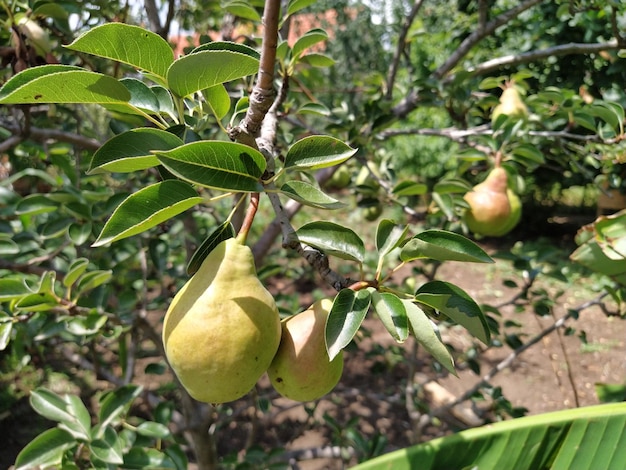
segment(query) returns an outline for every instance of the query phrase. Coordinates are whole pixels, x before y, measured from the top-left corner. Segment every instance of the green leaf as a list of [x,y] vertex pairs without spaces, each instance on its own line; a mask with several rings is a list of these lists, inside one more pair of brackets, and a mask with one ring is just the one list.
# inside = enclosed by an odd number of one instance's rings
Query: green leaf
[[298,110],[298,114],[309,114],[327,117],[331,114],[331,111],[324,105],[320,103],[312,102],[307,102],[302,105]]
[[626,401],[626,384],[613,384],[595,383],[595,391],[598,398],[601,403],[607,403],[622,402]]
[[419,306],[415,304],[412,300],[404,299],[402,301],[406,310],[406,314],[408,318],[413,333],[419,343],[444,367],[452,374],[457,375],[454,365],[454,362],[451,354],[439,336],[437,327],[428,317]]
[[241,43],[226,41],[213,41],[200,45],[191,51],[192,54],[204,51],[228,51],[240,53],[251,57],[256,60],[260,60],[260,53],[256,49]]
[[5,301],[10,300],[24,296],[32,293],[23,280],[11,279],[0,279],[0,301]]
[[384,455],[356,466],[352,470],[412,470],[418,465],[421,470],[475,469],[507,469],[526,470],[549,469],[621,469],[626,458],[626,403],[617,403],[557,411],[500,422],[468,430]]
[[13,323],[10,317],[3,312],[0,312],[0,351],[4,351],[10,342]]
[[219,84],[202,91],[204,97],[213,114],[216,118],[219,121],[227,115],[230,109],[231,103],[230,95],[226,89],[222,84]]
[[316,136],[304,137],[291,146],[286,154],[284,167],[287,169],[318,169],[336,165],[345,161],[355,154],[357,150],[352,148],[340,140],[329,136]]
[[261,21],[261,17],[254,7],[251,6],[247,1],[239,0],[232,0],[222,4],[222,8],[234,15],[241,18],[257,22],[257,21]]
[[110,281],[113,275],[111,270],[95,270],[97,271],[92,271],[85,274],[79,278],[76,284],[76,289],[78,293],[83,294],[88,291],[93,289]]
[[530,144],[521,144],[513,147],[512,153],[516,161],[523,162],[525,166],[534,165],[540,165],[546,162],[543,153],[538,150],[534,145]]
[[140,80],[132,78],[123,78],[119,80],[128,90],[130,94],[130,98],[129,102],[122,106],[116,105],[107,105],[106,108],[111,111],[116,111],[122,113],[141,115],[137,110],[143,111],[148,114],[158,114],[160,111],[160,104],[158,99],[152,88],[148,86]]
[[392,193],[397,196],[413,196],[426,194],[428,191],[428,186],[423,183],[419,183],[411,181],[402,181],[393,187]]
[[69,287],[74,284],[79,277],[85,272],[88,266],[89,262],[88,258],[78,258],[71,263],[65,276],[62,281],[62,282],[65,287]]
[[9,237],[1,236],[4,234],[0,234],[0,255],[9,255],[18,254],[20,251],[19,245]]
[[19,201],[15,207],[15,215],[35,215],[57,211],[59,206],[58,203],[52,200],[49,195],[35,194],[30,194]]
[[432,229],[424,231],[416,235],[403,246],[400,257],[404,261],[409,261],[417,259],[427,258],[440,261],[455,261],[485,263],[494,263],[493,259],[475,243],[463,236],[452,232]]
[[215,141],[200,141],[187,144],[166,152],[156,152],[159,160],[168,171],[182,179],[201,186],[228,191],[255,192],[261,192],[263,188],[259,181],[266,167],[265,159],[260,152],[245,145],[233,142]]
[[51,294],[47,293],[32,293],[21,297],[15,304],[14,307],[16,310],[33,312],[42,311],[46,311],[60,304],[57,298]]
[[300,62],[310,65],[314,67],[324,68],[333,66],[335,64],[335,60],[328,56],[324,54],[316,53],[310,53],[301,57]]
[[76,439],[88,440],[91,427],[89,414],[79,397],[60,396],[44,388],[39,388],[31,392],[30,401],[30,405],[37,413],[46,418],[51,420],[56,421]]
[[182,57],[175,61],[169,69],[167,75],[167,79],[170,89],[180,97],[184,97],[198,91],[241,78],[255,74],[259,65],[258,60],[248,55],[227,50],[204,50]]
[[322,209],[338,209],[346,206],[347,205],[338,200],[333,198],[322,191],[318,188],[308,183],[301,181],[290,181],[282,185],[280,189],[281,192],[292,199],[305,205]]
[[177,469],[176,464],[164,453],[156,449],[141,448],[137,447],[132,447],[127,454],[124,455],[124,461],[123,468],[128,469],[146,469],[150,468],[161,469]]
[[587,108],[590,113],[610,125],[617,134],[621,134],[623,128],[622,124],[624,120],[624,110],[617,103],[609,103],[597,100]]
[[93,246],[99,246],[141,233],[181,213],[199,203],[203,200],[194,189],[184,182],[173,180],[166,180],[141,189],[124,200],[115,210],[105,225]]
[[25,82],[27,77],[21,77],[21,74],[30,70],[40,68],[34,67],[16,75],[0,89],[0,104],[82,103],[103,104],[125,104],[130,98],[130,94],[126,87],[116,79],[106,75],[65,66],[41,66],[46,69],[44,74]]
[[54,428],[43,432],[34,439],[23,448],[18,455],[15,462],[15,470],[29,470],[43,466],[48,467],[61,468],[61,464],[64,452],[69,449],[76,446],[77,443],[73,436],[66,431],[58,428]]
[[386,256],[388,254],[402,243],[408,231],[408,226],[402,227],[391,220],[387,219],[382,219],[378,224],[376,236],[376,246],[380,257]]
[[92,231],[92,224],[83,222],[73,222],[68,228],[68,235],[70,239],[74,245],[79,246],[84,244],[91,237]]
[[328,36],[327,32],[322,29],[317,28],[307,32],[302,36],[298,38],[292,47],[292,57],[296,59],[307,49],[318,43],[328,40]]
[[115,421],[127,410],[130,405],[142,392],[142,387],[130,384],[120,387],[113,391],[108,393],[103,397],[98,415],[100,428],[100,436],[103,433],[107,426]]
[[146,421],[137,426],[137,433],[141,435],[153,438],[164,439],[170,437],[171,433],[169,429],[166,425],[160,423],[154,422],[150,422]]
[[154,128],[136,128],[115,136],[107,141],[94,153],[87,174],[101,173],[106,171],[115,172],[133,172],[153,167],[159,165],[159,159],[151,152],[169,150],[183,145],[183,141],[172,133]]
[[328,255],[333,255],[343,259],[356,261],[362,263],[365,257],[365,247],[361,238],[352,230],[346,227],[331,222],[321,221],[305,224],[296,231],[299,240],[304,243],[319,249]]
[[159,35],[143,28],[118,22],[112,22],[95,27],[83,34],[66,47],[72,50],[110,59],[130,65],[139,69],[144,70],[164,79],[170,66],[174,60],[174,55],[171,46]]
[[223,241],[232,238],[236,235],[234,228],[231,223],[228,221],[219,225],[203,242],[196,250],[192,256],[187,266],[187,273],[192,276],[200,267],[205,258],[208,256],[213,249]]
[[325,332],[326,344],[330,360],[334,359],[344,347],[348,345],[359,329],[369,309],[371,302],[371,295],[370,291],[366,289],[355,291],[348,289],[342,289],[335,298],[327,319]]
[[124,464],[122,443],[114,429],[110,426],[107,426],[104,430],[103,437],[99,439],[95,439],[89,444],[89,448],[93,456],[102,461],[111,464]]
[[402,301],[395,294],[389,293],[381,293],[374,291],[371,295],[372,305],[379,318],[387,330],[396,341],[400,343],[404,342],[408,336],[408,321],[406,309]]
[[287,15],[292,15],[297,12],[307,7],[316,3],[316,0],[290,0],[287,9]]
[[485,344],[489,344],[490,338],[490,332],[485,318],[480,308],[470,296],[459,287],[447,282],[441,281],[431,281],[420,286],[415,295],[415,300],[429,306],[442,313],[458,324],[464,327],[473,335]]
[[433,192],[440,194],[455,194],[464,193],[470,190],[471,186],[466,181],[459,179],[448,179],[444,180],[441,180],[436,183],[433,188]]

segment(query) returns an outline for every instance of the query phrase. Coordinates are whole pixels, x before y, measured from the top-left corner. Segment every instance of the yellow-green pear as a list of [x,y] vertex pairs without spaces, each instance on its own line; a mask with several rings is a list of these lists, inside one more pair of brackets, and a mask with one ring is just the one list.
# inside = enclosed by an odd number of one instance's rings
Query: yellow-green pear
[[36,22],[26,17],[22,17],[18,24],[18,28],[23,35],[28,39],[30,43],[35,49],[38,55],[45,57],[52,49],[50,38],[47,32],[40,27]]
[[281,330],[280,319],[274,299],[257,278],[252,251],[236,239],[232,238],[220,243],[206,258],[199,269],[175,296],[165,316],[162,335],[167,359],[181,383],[193,398],[200,401],[217,404],[236,400],[249,392],[271,363],[280,342]]
[[505,170],[499,166],[492,170],[484,181],[465,194],[464,198],[470,206],[463,217],[469,230],[479,235],[496,237],[505,235],[515,227],[521,218],[521,204],[519,198],[508,187],[508,178]]
[[282,336],[279,348],[268,370],[268,375],[274,388],[284,397],[301,402],[316,400],[331,391],[337,384],[341,377],[343,369],[343,351],[330,361],[325,342],[325,325],[333,302],[329,299],[323,299],[316,302],[303,312],[290,317],[282,322]]
[[499,104],[493,109],[492,116],[492,122],[495,122],[498,117],[503,114],[510,117],[524,119],[528,116],[528,110],[521,97],[518,91],[513,85],[504,90],[500,97]]

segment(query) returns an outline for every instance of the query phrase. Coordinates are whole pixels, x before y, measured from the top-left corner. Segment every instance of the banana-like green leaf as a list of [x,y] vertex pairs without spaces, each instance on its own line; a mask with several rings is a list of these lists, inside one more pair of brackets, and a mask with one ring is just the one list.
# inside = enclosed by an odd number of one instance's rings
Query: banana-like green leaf
[[171,46],[160,36],[148,30],[139,27],[116,22],[101,25],[91,29],[79,37],[66,47],[69,49],[118,61],[151,73],[163,79],[165,78],[168,68],[174,60],[174,55]]
[[601,470],[622,469],[626,460],[626,402],[559,411],[515,419],[468,430],[384,455],[356,466],[352,470],[403,470],[498,469],[517,470],[570,469]]

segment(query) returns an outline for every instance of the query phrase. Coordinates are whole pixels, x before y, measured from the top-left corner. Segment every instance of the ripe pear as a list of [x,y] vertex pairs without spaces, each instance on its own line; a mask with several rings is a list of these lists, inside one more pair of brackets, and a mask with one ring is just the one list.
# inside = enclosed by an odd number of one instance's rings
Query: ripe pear
[[288,318],[282,322],[282,336],[279,348],[267,372],[273,386],[282,396],[297,401],[309,401],[316,400],[332,390],[340,380],[343,370],[343,351],[330,361],[325,342],[325,325],[333,302],[329,299],[323,299],[316,302],[303,312]]
[[466,223],[469,229],[476,234],[484,236],[502,236],[511,231],[517,224],[521,217],[521,202],[512,190],[508,188],[508,178],[505,170],[499,166],[492,170],[484,181],[465,194],[464,198],[470,206],[464,217]]
[[168,361],[181,383],[193,398],[199,401],[217,404],[236,400],[250,391],[269,366],[278,348],[281,334],[280,318],[274,299],[257,278],[252,251],[232,237],[220,243],[206,258],[198,270],[175,296],[165,316],[162,336]]
[[504,90],[500,98],[499,103],[493,110],[492,115],[492,122],[495,122],[498,117],[502,114],[513,118],[524,119],[528,116],[528,109],[522,100],[518,91],[513,85]]

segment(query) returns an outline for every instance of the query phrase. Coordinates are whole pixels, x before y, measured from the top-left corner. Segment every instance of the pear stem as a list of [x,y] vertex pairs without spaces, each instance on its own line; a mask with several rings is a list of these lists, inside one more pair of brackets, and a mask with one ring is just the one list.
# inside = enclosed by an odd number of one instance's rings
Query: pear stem
[[241,227],[238,233],[236,238],[239,243],[244,244],[246,243],[247,237],[258,209],[260,197],[260,193],[256,192],[251,194],[250,201]]
[[494,164],[495,168],[497,168],[501,167],[501,164],[503,155],[501,151],[499,150],[498,150],[495,155],[495,160]]

